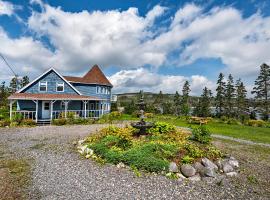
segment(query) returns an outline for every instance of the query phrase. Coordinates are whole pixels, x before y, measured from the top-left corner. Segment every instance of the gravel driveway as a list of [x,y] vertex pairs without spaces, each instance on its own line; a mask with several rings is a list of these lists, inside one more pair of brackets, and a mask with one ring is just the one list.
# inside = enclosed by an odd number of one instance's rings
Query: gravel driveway
[[230,180],[222,184],[217,184],[205,182],[182,182],[175,180],[170,180],[162,176],[149,175],[138,178],[130,171],[126,169],[118,169],[117,167],[110,165],[101,166],[93,161],[89,160],[83,159],[74,151],[73,141],[74,141],[98,130],[105,125],[91,125],[87,126],[68,126],[58,127],[52,126],[29,128],[20,128],[0,129],[0,144],[7,146],[8,150],[12,152],[18,157],[32,158],[32,185],[27,192],[29,199],[121,199],[262,199],[261,195],[250,191],[249,187],[239,187],[239,185],[231,184]]

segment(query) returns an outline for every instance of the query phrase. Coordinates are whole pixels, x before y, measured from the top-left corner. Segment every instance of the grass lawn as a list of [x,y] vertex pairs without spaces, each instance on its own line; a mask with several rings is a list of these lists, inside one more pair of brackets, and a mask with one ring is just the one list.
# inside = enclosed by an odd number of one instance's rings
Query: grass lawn
[[[255,142],[268,143],[270,144],[270,128],[256,127],[247,126],[241,125],[233,125],[215,122],[209,122],[211,123],[207,124],[207,128],[209,129],[212,134],[216,134],[228,136],[232,137],[237,138],[253,141]],[[174,116],[159,115],[152,119],[146,119],[149,121],[162,121],[173,124],[177,126],[186,127],[195,127],[199,125],[192,125],[188,123],[185,119],[177,118]],[[123,115],[122,118],[124,120],[133,120],[137,118],[132,117],[129,115]]]

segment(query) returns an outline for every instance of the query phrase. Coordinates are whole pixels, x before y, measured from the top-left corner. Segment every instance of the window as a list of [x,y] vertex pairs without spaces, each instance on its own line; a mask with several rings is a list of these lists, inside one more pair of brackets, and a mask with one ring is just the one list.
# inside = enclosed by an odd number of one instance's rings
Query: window
[[59,92],[64,92],[64,83],[56,83],[56,91]]
[[47,82],[39,82],[39,91],[47,91]]
[[103,89],[105,88],[101,87],[101,94],[103,94]]
[[99,94],[99,89],[100,89],[98,85],[97,87],[97,94]]
[[50,108],[50,104],[47,102],[45,102],[44,105],[44,110],[49,110]]

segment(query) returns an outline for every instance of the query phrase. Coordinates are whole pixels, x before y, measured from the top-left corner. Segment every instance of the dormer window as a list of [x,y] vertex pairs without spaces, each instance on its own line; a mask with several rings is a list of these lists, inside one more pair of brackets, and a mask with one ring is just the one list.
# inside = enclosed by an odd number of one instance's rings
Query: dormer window
[[39,82],[39,91],[44,92],[48,91],[47,90],[47,82]]
[[56,91],[59,92],[64,92],[64,83],[56,83]]

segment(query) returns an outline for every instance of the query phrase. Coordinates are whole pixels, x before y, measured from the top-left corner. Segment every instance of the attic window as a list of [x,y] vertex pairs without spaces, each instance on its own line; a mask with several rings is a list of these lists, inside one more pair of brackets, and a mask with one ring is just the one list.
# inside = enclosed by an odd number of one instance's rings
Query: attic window
[[39,82],[39,91],[47,91],[47,82]]
[[56,91],[59,92],[64,92],[64,83],[57,83],[56,86]]

